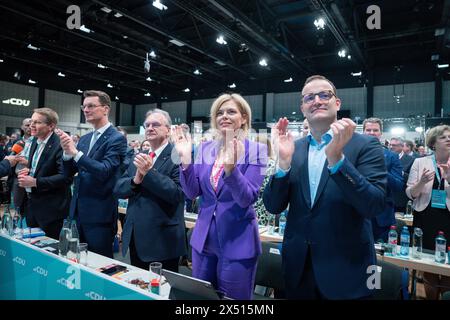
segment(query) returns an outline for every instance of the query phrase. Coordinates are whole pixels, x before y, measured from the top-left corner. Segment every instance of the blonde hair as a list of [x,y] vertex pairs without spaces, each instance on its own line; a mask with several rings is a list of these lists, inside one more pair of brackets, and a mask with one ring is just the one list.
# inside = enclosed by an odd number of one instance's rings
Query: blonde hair
[[431,150],[435,150],[435,144],[437,140],[438,137],[444,134],[445,131],[450,131],[450,126],[446,125],[441,125],[431,128],[427,134],[426,139],[426,143],[427,147],[431,149]]
[[58,114],[52,109],[44,107],[42,108],[37,108],[32,111],[45,117],[45,120],[46,124],[50,125],[53,124],[56,126],[59,120]]
[[223,94],[218,97],[213,103],[210,110],[210,125],[212,129],[217,130],[216,117],[219,110],[222,105],[226,102],[230,101],[230,100],[235,102],[242,116],[246,119],[246,121],[242,128],[246,136],[251,128],[251,117],[252,119],[251,109],[247,101],[240,95],[235,93],[230,94]]

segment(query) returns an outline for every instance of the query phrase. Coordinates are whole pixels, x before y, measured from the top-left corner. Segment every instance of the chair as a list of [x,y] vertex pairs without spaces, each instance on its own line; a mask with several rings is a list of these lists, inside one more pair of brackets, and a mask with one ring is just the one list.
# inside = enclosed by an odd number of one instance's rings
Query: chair
[[[263,241],[262,244],[262,253],[259,258],[258,261],[255,279],[255,285],[257,285],[273,289],[275,298],[284,298],[284,280],[282,276],[282,270],[281,265],[282,261],[281,254],[281,243],[275,243]],[[270,290],[267,290],[263,295],[254,292],[253,298],[257,300],[262,299],[270,299]]]
[[408,288],[409,279],[409,275],[408,271],[391,263],[380,260],[377,263],[378,266],[382,267],[381,276],[381,289],[374,289],[373,300],[405,300],[409,299]]

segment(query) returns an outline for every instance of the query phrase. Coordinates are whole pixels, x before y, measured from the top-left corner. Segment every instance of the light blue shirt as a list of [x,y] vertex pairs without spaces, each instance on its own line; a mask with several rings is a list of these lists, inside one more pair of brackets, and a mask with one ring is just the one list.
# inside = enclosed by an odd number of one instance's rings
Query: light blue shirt
[[[311,203],[314,203],[314,199],[315,199],[326,159],[325,148],[332,139],[333,133],[331,129],[321,136],[321,143],[319,144],[309,132],[307,138],[309,143],[308,160],[308,173],[309,185],[310,189]],[[343,158],[333,166],[328,168],[331,174],[335,174],[339,169],[341,167],[345,157],[341,157]],[[290,171],[290,167],[288,170],[284,170],[278,167],[274,178],[282,178]]]

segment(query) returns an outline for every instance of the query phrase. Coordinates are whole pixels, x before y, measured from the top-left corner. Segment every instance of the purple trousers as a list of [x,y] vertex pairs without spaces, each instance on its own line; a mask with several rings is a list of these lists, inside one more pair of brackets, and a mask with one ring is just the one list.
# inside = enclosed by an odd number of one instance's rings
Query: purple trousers
[[230,260],[223,257],[221,247],[218,238],[216,228],[216,222],[213,217],[211,224],[203,251],[201,253],[192,248],[192,272],[193,277],[203,280],[211,282],[215,289],[222,292],[229,298],[241,300],[248,300],[252,299],[254,288],[255,277],[257,264],[257,257],[249,259],[237,260]]

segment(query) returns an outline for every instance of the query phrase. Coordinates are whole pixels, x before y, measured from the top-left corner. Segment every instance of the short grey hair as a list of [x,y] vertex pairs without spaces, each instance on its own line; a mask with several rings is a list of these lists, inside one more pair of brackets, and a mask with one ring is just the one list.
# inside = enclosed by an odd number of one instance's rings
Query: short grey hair
[[168,128],[169,127],[173,124],[172,123],[171,118],[168,112],[158,108],[156,108],[148,111],[145,116],[145,119],[149,118],[147,117],[153,114],[160,114],[164,116],[166,120]]
[[391,137],[391,140],[396,140],[403,144],[404,143],[404,139],[400,137]]

